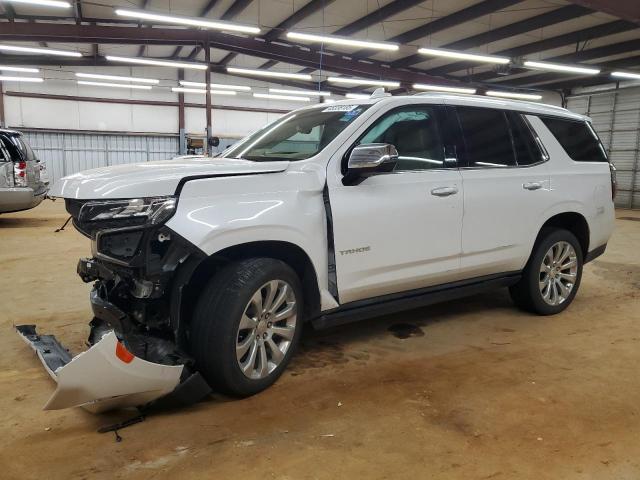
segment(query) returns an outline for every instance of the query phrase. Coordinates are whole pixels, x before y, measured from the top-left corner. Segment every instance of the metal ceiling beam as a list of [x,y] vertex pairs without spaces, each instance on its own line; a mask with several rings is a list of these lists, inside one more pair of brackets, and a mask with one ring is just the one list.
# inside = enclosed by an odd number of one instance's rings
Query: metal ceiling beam
[[[561,63],[577,63],[609,57],[611,56],[640,50],[640,39],[635,39],[614,44],[562,55],[544,59],[546,61]],[[507,84],[511,86],[517,86],[530,85],[534,83],[565,78],[566,74],[551,72],[544,72],[510,80]],[[609,62],[605,62],[597,66],[606,67]],[[527,72],[532,70],[523,69],[519,69],[519,72]]]
[[[93,67],[97,66],[108,67],[117,67],[122,65],[108,62],[104,56],[75,58],[65,58],[40,55],[0,55],[0,62],[4,64],[13,65],[29,65],[48,66]],[[266,82],[264,77],[234,74],[226,72],[226,67],[218,64],[212,63],[210,67],[212,73],[218,73],[240,78],[248,78],[263,82]],[[295,88],[309,89],[311,84],[307,82],[284,79],[272,79],[274,83]],[[331,90],[336,93],[341,94],[347,93],[348,89],[332,86]]]
[[[0,41],[44,41],[70,43],[94,43],[171,45],[203,44],[209,35],[211,48],[219,49],[246,55],[279,61],[305,67],[316,68],[320,60],[320,52],[297,47],[265,42],[261,39],[231,35],[220,32],[193,30],[188,29],[152,28],[145,29],[115,26],[37,23],[29,24],[16,22],[4,24],[0,32]],[[390,68],[387,64],[374,60],[360,61],[344,55],[326,55],[321,59],[327,71],[353,76],[361,76],[369,78],[379,78],[383,76],[389,80],[394,80],[410,84],[416,82],[431,82],[435,81],[448,84],[457,84],[461,82],[439,78],[417,71],[402,71]],[[12,55],[3,55],[3,61],[10,59]]]
[[[365,29],[377,23],[382,22],[388,18],[404,11],[414,6],[423,2],[425,0],[396,0],[348,24],[333,32],[334,35],[341,35],[345,36],[353,34]],[[269,33],[274,33],[274,38],[268,38],[271,40],[275,39],[280,32],[277,29],[283,30],[291,27],[301,20],[296,20],[296,23],[285,25],[281,24]],[[278,62],[269,61],[259,67],[265,69],[273,66]],[[322,8],[324,0],[312,0],[310,3],[318,2]],[[311,69],[305,69],[300,73],[310,73]]]
[[[199,16],[202,17],[207,17],[211,11],[215,6],[218,2],[218,0],[209,0],[209,2],[203,8],[200,12]],[[174,57],[178,57],[179,55],[182,51],[183,47],[179,45],[174,51],[172,55]],[[144,0],[147,1],[149,0]],[[195,52],[195,47],[194,50]]]
[[[313,14],[334,2],[336,0],[312,0],[301,8],[296,11],[269,31],[263,36],[266,40],[271,41],[277,39],[283,31],[292,27]],[[230,53],[223,58],[220,63],[226,65],[238,55],[234,53]],[[264,69],[269,68],[278,62],[269,61],[259,67]]]
[[640,2],[637,0],[567,0],[571,3],[609,14],[635,23],[640,25]]
[[443,30],[454,27],[511,6],[519,3],[523,0],[485,0],[476,4],[435,20],[427,24],[420,26],[393,37],[388,41],[407,44]]
[[[634,23],[623,20],[616,20],[611,22],[546,39],[493,53],[493,54],[514,57],[519,57],[552,49],[583,42],[636,29],[638,26]],[[493,71],[485,72],[472,76],[473,81],[486,81],[492,79],[502,77]],[[474,65],[470,62],[466,62],[463,68],[469,68]],[[522,73],[525,69],[514,69],[513,73]]]
[[[139,57],[143,56],[144,53],[146,48],[146,45],[140,45],[137,54],[138,58]],[[146,9],[147,6],[149,2],[149,0],[143,0],[143,1],[140,8],[143,10]],[[142,26],[141,22],[137,25],[142,28]]]
[[[640,55],[611,61],[602,64],[608,71],[599,75],[584,78],[560,81],[549,84],[549,87],[557,90],[567,90],[573,88],[587,86],[591,86],[609,83],[615,83],[616,81],[609,76],[609,71],[616,69],[622,69],[632,67],[637,67],[640,63]],[[546,84],[544,88],[548,88]]]
[[[508,38],[526,33],[541,28],[553,25],[576,18],[593,13],[592,10],[583,7],[572,5],[561,7],[561,8],[482,33],[440,46],[440,48],[456,50],[465,50]],[[397,68],[405,67],[422,62],[429,58],[419,54],[415,54],[399,59],[391,64]],[[435,74],[443,74],[455,71],[460,70],[460,62],[456,62],[451,64],[430,70]]]
[[[524,0],[485,0],[476,4],[430,22],[390,38],[388,41],[403,44],[407,44],[443,30],[457,26],[461,24],[495,12],[502,9],[519,3]],[[352,56],[355,58],[366,58],[369,51],[365,49],[356,51]],[[309,73],[308,68],[304,72]]]
[[382,7],[377,9],[363,17],[348,24],[335,31],[334,34],[345,36],[353,34],[366,29],[376,24],[384,21],[390,17],[403,12],[419,4],[424,2],[424,0],[395,0]]
[[[232,20],[235,16],[243,11],[253,0],[235,0],[223,14],[220,19],[226,21]],[[202,47],[198,46],[199,47],[195,47],[187,57],[188,59],[192,60],[202,51]],[[209,3],[202,12],[207,12],[200,15],[205,17],[211,10],[213,6],[209,7]],[[181,49],[177,48],[174,52],[173,56],[177,57]]]

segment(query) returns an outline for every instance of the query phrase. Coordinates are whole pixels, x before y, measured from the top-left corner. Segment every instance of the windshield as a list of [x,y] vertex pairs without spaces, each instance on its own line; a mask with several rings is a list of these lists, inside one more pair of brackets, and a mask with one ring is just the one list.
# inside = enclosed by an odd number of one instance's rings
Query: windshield
[[319,108],[294,112],[287,115],[242,140],[225,151],[220,155],[229,158],[237,158],[255,161],[269,161],[286,160],[290,161],[303,160],[314,156],[327,146],[334,138],[367,109],[371,105],[330,105],[325,108]]

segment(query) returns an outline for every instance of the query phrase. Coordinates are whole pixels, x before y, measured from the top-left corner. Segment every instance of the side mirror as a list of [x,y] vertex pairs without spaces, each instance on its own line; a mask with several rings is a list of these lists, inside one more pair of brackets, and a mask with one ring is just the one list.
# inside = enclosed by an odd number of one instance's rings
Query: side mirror
[[394,145],[381,143],[359,145],[353,148],[348,158],[347,171],[343,179],[343,185],[354,185],[359,183],[367,177],[376,173],[393,171],[396,165],[398,158],[398,153]]

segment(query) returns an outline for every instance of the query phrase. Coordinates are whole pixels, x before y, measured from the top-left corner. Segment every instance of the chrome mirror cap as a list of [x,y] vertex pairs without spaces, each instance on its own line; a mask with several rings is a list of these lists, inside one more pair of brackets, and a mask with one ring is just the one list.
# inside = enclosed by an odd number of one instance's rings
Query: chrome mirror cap
[[374,169],[386,163],[396,162],[398,158],[398,152],[394,145],[382,143],[367,144],[359,145],[352,150],[348,160],[348,170]]

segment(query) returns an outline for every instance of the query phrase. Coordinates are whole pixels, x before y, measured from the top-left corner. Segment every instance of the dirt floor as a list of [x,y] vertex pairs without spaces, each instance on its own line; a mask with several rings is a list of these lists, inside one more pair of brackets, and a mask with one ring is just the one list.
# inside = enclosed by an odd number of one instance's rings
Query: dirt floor
[[[617,228],[606,254],[586,267],[580,292],[570,309],[556,317],[537,317],[514,310],[505,290],[322,332],[305,331],[301,350],[279,382],[266,392],[242,401],[216,397],[189,409],[150,417],[146,421],[121,431],[122,441],[116,443],[114,433],[98,434],[97,428],[132,415],[127,413],[94,416],[79,409],[45,412],[41,409],[54,387],[31,350],[13,333],[13,324],[37,323],[41,330],[59,335],[75,352],[82,351],[90,313],[87,286],[75,274],[77,257],[89,255],[89,242],[72,228],[54,234],[66,217],[62,202],[48,202],[31,211],[0,216],[0,469],[0,479],[60,478],[65,479],[264,478],[287,479],[386,478],[535,479],[640,479],[640,213],[619,210]],[[417,326],[407,339],[405,334],[403,323]]]

